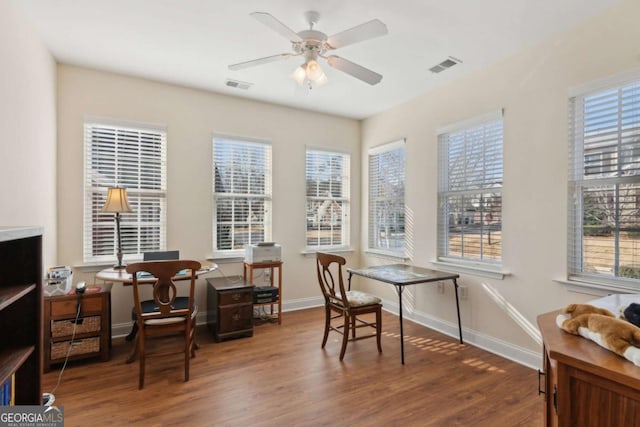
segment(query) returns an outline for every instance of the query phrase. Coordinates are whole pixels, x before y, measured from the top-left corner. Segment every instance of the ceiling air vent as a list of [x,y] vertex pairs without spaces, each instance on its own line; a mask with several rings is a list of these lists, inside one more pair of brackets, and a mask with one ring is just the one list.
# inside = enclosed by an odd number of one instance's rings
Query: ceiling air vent
[[449,58],[445,60],[429,69],[432,73],[439,73],[457,64],[462,62],[462,61],[453,57],[447,57]]
[[252,83],[229,79],[227,79],[225,84],[230,87],[235,88],[246,90],[250,88],[252,85]]

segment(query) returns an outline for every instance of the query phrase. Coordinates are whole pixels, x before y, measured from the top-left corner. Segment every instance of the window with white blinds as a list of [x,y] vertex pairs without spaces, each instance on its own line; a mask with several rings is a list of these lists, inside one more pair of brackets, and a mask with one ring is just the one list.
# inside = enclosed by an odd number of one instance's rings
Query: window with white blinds
[[640,76],[636,76],[637,81],[620,84],[611,84],[606,88],[592,91],[570,98],[570,147],[568,264],[569,276],[588,280],[627,285],[633,288],[640,288],[640,80]]
[[370,149],[368,153],[369,173],[369,228],[368,245],[370,251],[384,253],[394,256],[405,257],[405,140],[401,140]]
[[494,119],[495,114],[487,121],[462,127],[439,135],[439,171],[438,254],[439,258],[454,262],[458,260],[496,264],[501,263],[503,156],[503,129],[502,118]]
[[214,135],[213,146],[213,240],[214,252],[232,255],[241,255],[245,245],[271,240],[271,206],[272,190],[271,186],[272,174],[271,144],[262,142]]
[[122,247],[125,260],[141,258],[141,253],[166,249],[166,130],[160,127],[112,124],[106,121],[85,121],[84,128],[85,162],[84,241],[84,262],[114,262],[117,249],[117,241],[114,214],[100,212],[106,200],[108,187],[118,186],[126,188],[129,204],[134,212],[121,214],[121,225]]
[[340,153],[308,148],[306,152],[306,248],[312,250],[345,247],[349,246],[349,222],[350,194],[349,190],[350,164],[350,156],[345,153]]

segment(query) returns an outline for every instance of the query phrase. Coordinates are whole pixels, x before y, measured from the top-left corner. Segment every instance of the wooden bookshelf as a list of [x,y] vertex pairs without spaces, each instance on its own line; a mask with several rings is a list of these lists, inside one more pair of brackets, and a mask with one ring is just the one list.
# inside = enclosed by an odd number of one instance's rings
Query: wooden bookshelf
[[0,331],[0,385],[14,374],[14,401],[16,405],[41,405],[42,400],[41,381],[43,368],[42,363],[43,328],[42,257],[42,228],[0,227],[0,304],[0,323],[3,327]]

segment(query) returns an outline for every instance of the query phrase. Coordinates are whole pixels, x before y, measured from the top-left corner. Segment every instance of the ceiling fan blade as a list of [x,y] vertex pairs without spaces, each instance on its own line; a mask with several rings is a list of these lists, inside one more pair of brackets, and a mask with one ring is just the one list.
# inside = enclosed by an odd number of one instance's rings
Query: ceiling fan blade
[[261,58],[243,62],[234,64],[228,66],[228,69],[234,71],[240,70],[251,67],[268,63],[280,60],[287,59],[292,56],[297,56],[289,53],[283,53],[281,54],[275,55]]
[[292,42],[300,42],[303,40],[299,35],[270,14],[265,12],[254,12],[250,14],[250,15],[265,25],[283,36]]
[[327,62],[330,66],[361,80],[371,85],[375,85],[381,81],[383,76],[362,66],[361,66],[343,58],[335,55],[331,55],[326,58]]
[[337,49],[342,47],[362,41],[387,34],[388,32],[386,25],[378,19],[375,19],[338,33],[329,37],[326,43],[333,49]]

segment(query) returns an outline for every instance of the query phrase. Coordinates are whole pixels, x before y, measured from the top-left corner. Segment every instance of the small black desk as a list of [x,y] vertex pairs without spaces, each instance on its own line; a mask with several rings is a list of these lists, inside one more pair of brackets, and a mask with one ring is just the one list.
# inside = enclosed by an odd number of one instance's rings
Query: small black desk
[[351,287],[351,279],[352,275],[356,275],[391,284],[395,286],[399,300],[399,314],[401,345],[401,356],[402,364],[404,364],[404,347],[403,324],[402,294],[405,286],[423,283],[451,280],[455,289],[457,316],[459,331],[460,343],[463,343],[458,294],[458,287],[457,280],[460,276],[455,273],[448,273],[424,268],[401,264],[392,264],[359,269],[347,268],[349,274],[348,281],[349,290]]

